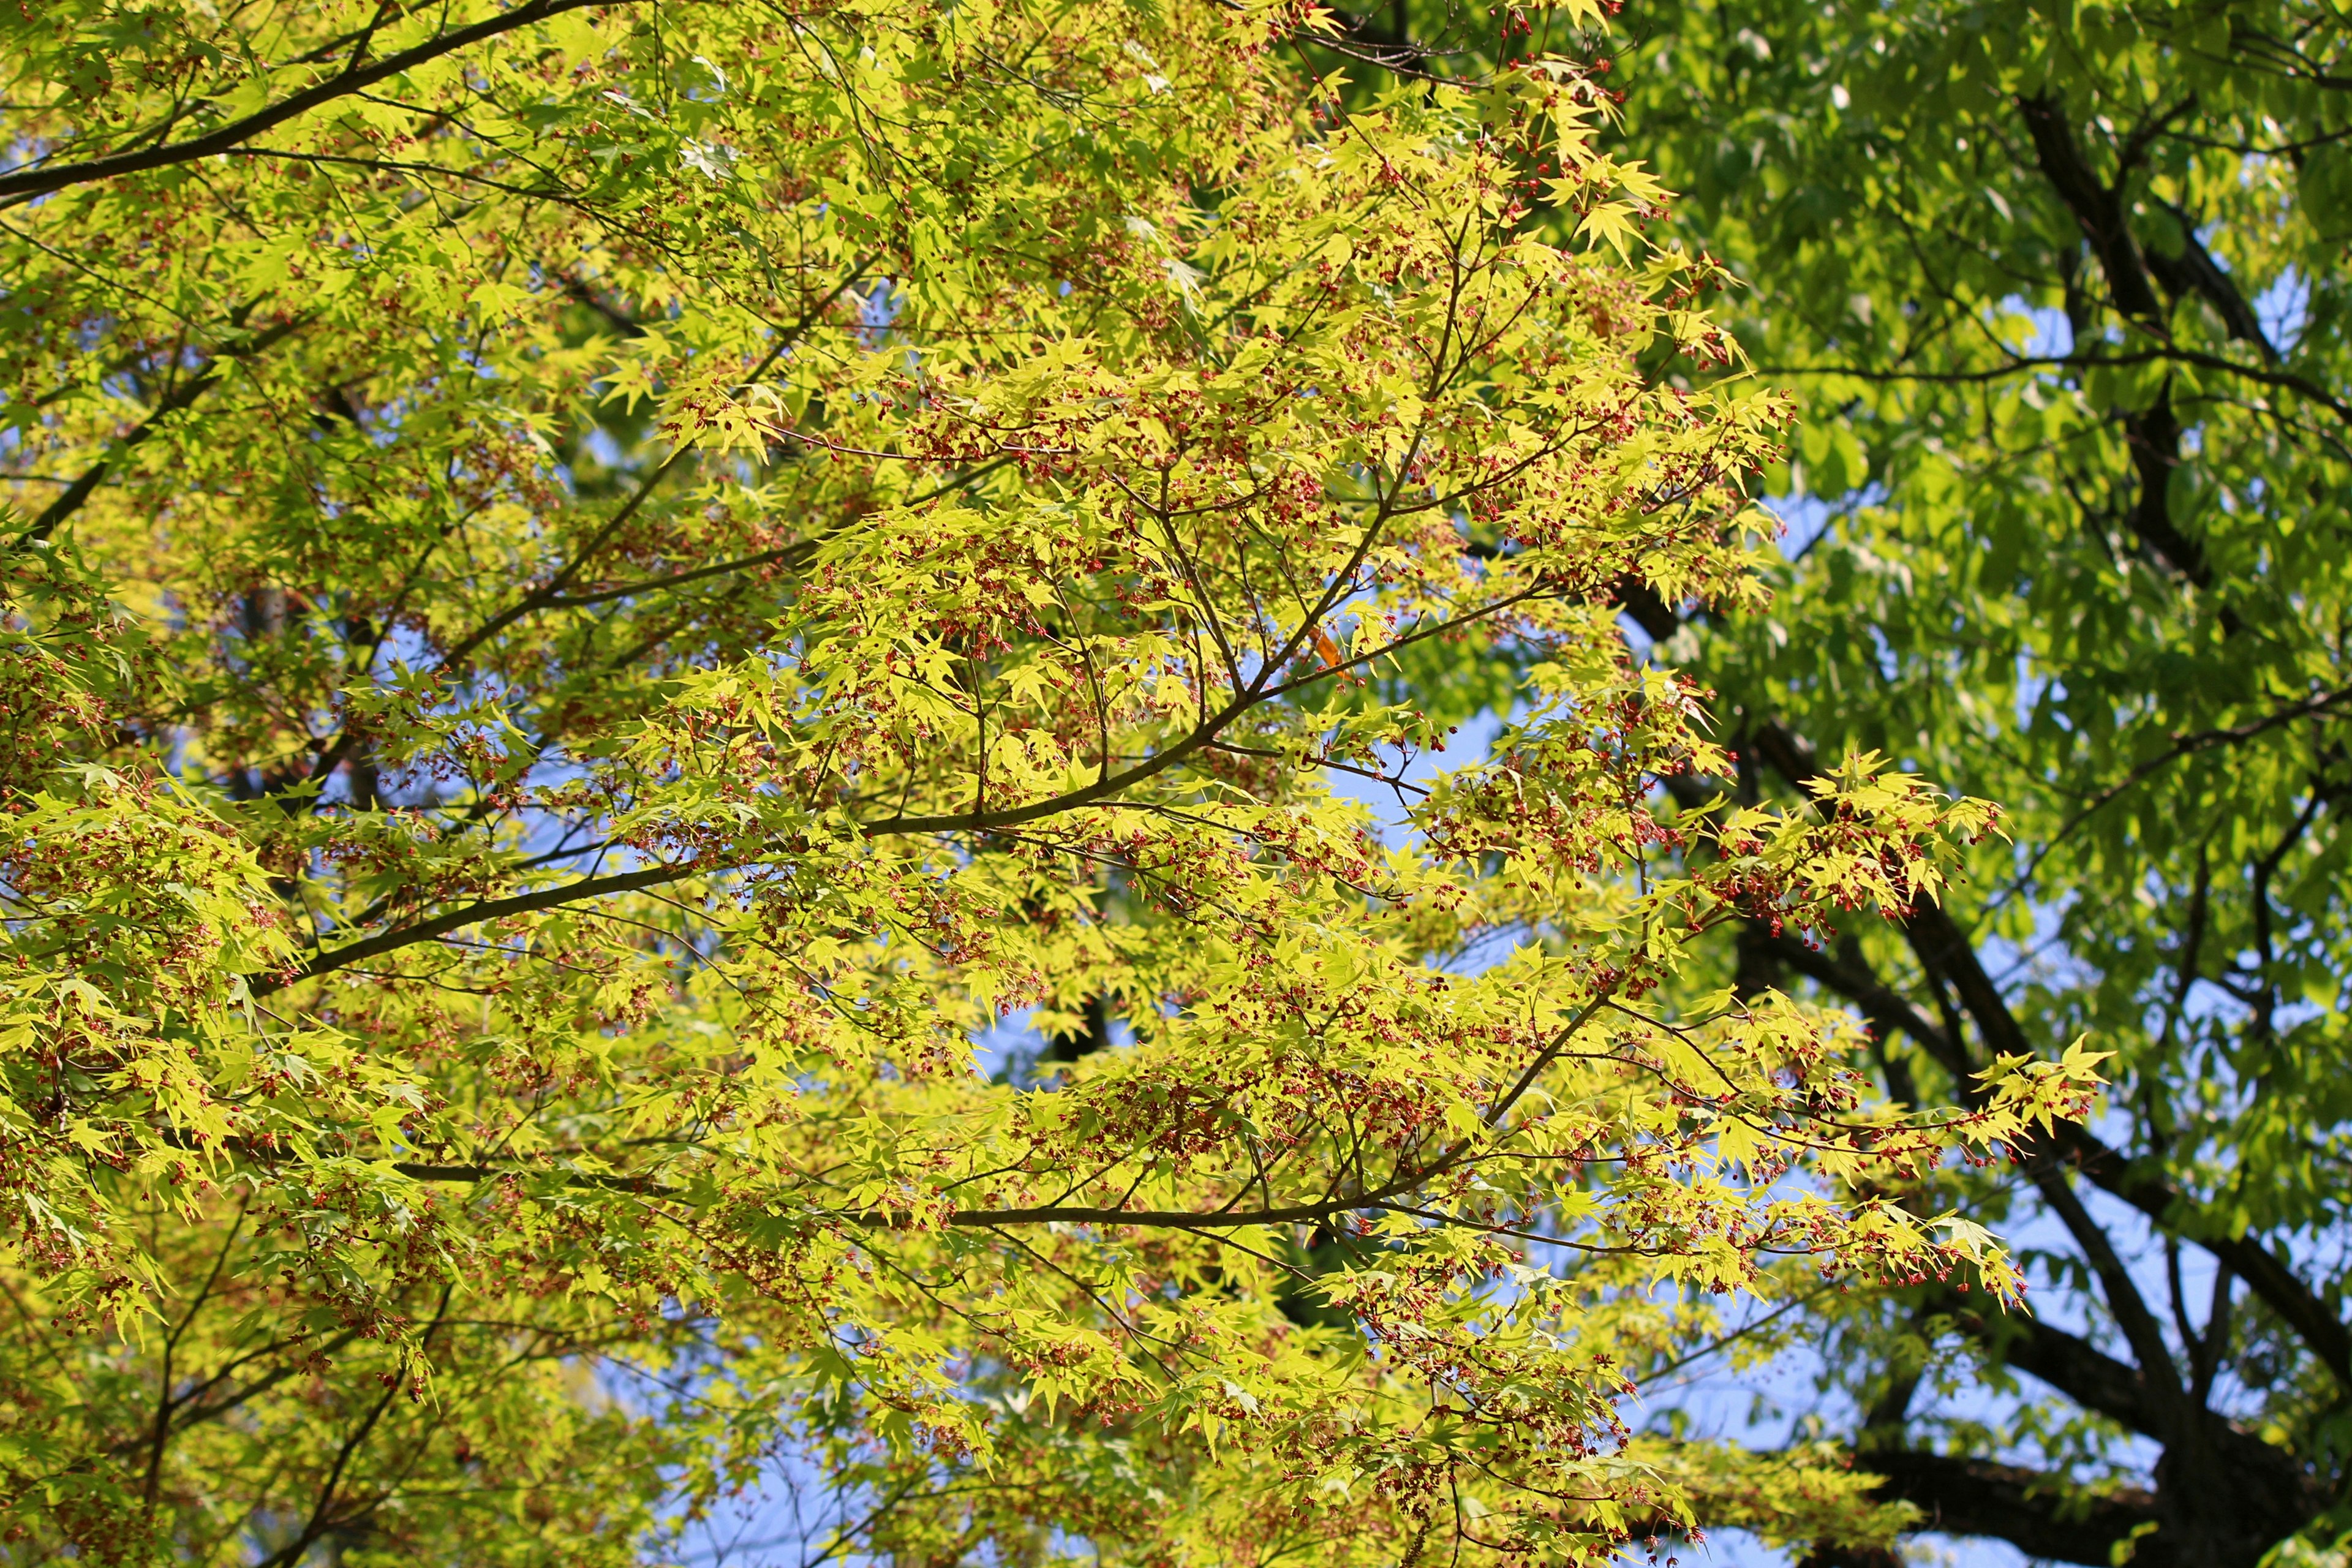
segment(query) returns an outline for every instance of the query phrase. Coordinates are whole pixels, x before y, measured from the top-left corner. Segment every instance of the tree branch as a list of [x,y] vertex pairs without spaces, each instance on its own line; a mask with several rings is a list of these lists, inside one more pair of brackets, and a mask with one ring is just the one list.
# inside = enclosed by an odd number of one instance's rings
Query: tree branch
[[2352,686],[2329,692],[2318,693],[2245,724],[2176,736],[2174,744],[2131,770],[2122,780],[2100,793],[2071,817],[2038,849],[2017,882],[2023,886],[2056,846],[2084,821],[2140,782],[2176,761],[2218,746],[2239,743],[2299,720],[2322,716],[2336,707],[2352,701]]
[[[2194,1242],[2231,1269],[2296,1332],[2343,1389],[2352,1392],[2352,1331],[2291,1268],[2252,1237],[2213,1234],[2198,1224],[2198,1203],[2159,1174],[2140,1166],[2081,1126],[2064,1122],[2053,1129],[2044,1150],[2020,1150],[2031,1159],[2064,1159],[2104,1190],[2129,1204],[2162,1229]],[[1901,924],[1923,966],[1949,979],[1989,1048],[2001,1054],[2032,1054],[2032,1043],[1961,931],[1942,905],[1924,904]],[[1820,772],[1812,745],[1777,721],[1760,727],[1751,742],[1765,761],[1799,789]],[[1972,1066],[1963,1048],[1896,998],[1886,1016],[1942,1060],[1965,1089]],[[1815,954],[1806,973],[1869,1010],[1885,1001],[1860,988],[1846,990],[1853,978]]]
[[255,112],[203,135],[143,150],[0,174],[0,207],[15,205],[71,186],[189,162],[228,152],[247,140],[319,107],[485,39],[587,5],[631,4],[633,0],[527,0],[526,4],[364,66],[354,60],[342,71]]
[[2032,1558],[2111,1568],[2114,1550],[2142,1527],[2161,1521],[2154,1495],[2136,1488],[2095,1493],[2071,1484],[2065,1478],[1985,1459],[1908,1450],[1883,1450],[1860,1458],[1860,1466],[1883,1478],[1875,1491],[1882,1500],[1909,1501],[1923,1511],[1921,1529],[2006,1540]]
[[260,331],[238,346],[219,351],[202,369],[161,398],[145,418],[117,442],[112,450],[74,480],[33,521],[20,541],[26,542],[45,541],[85,504],[121,455],[148,439],[167,417],[192,405],[217,382],[226,364],[259,354],[316,319],[308,311]]
[[[2104,184],[2091,169],[2074,137],[2061,100],[2043,93],[2016,99],[2036,152],[2038,164],[2098,258],[2118,310],[2144,331],[2162,342],[2171,335],[2142,251],[2130,233],[2119,185]],[[2200,543],[2181,533],[2170,516],[2168,496],[2170,475],[2179,462],[2182,430],[2171,405],[2168,384],[2147,408],[2121,414],[2139,487],[2137,500],[2130,514],[2131,525],[2145,545],[2200,589],[2211,586],[2211,572]]]
[[2254,345],[2267,362],[2275,364],[2281,357],[2249,303],[2197,237],[2194,226],[2185,211],[2164,203],[2180,226],[2183,237],[2182,254],[2169,258],[2152,248],[2142,253],[2147,265],[2167,291],[2177,299],[2194,292],[2214,306],[2231,339]]

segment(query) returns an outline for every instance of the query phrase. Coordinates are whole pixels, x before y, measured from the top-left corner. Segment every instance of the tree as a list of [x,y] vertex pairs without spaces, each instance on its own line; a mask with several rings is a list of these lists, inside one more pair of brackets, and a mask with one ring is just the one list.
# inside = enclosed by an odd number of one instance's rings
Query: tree
[[[1556,59],[1340,110],[1276,52],[1318,16],[1286,6],[367,6],[129,8],[70,0],[8,18],[8,545],[5,1059],[6,1549],[26,1562],[629,1562],[788,1449],[814,1461],[846,1507],[835,1544],[898,1559],[1591,1561],[1705,1509],[1792,1538],[1883,1542],[1900,1521],[1834,1459],[1631,1440],[1616,1410],[1627,1379],[1721,1332],[1716,1297],[1932,1279],[1998,1310],[2016,1279],[1977,1226],[1891,1194],[1958,1153],[1984,1160],[2088,1103],[2092,1054],[2008,1064],[1949,1112],[1899,1113],[1856,1075],[1843,1015],[1695,984],[1698,938],[1748,920],[1795,935],[1863,909],[1917,914],[1991,812],[1858,756],[1797,810],[1662,811],[1659,782],[1728,774],[1689,684],[1625,656],[1612,598],[1746,603],[1781,402],[1748,384],[1697,384],[1730,351],[1699,308],[1710,266],[1633,232],[1655,182],[1598,147],[1605,95]],[[1528,712],[1491,759],[1446,773],[1413,810],[1426,848],[1386,853],[1322,780],[1444,745],[1442,674],[1505,640],[1529,664]],[[983,1078],[973,1042],[1023,1013],[1055,1049]],[[1542,240],[1551,205],[1581,214],[1580,240]]]
[[[1853,1006],[1877,1036],[1878,1079],[1896,1100],[1936,1101],[1995,1057],[2052,1053],[2083,1034],[2116,1055],[2116,1090],[2092,1129],[2054,1133],[2022,1169],[1987,1172],[1940,1199],[2033,1246],[2033,1321],[1981,1314],[1943,1289],[1905,1290],[1835,1317],[1829,1383],[1843,1394],[1857,1459],[1933,1529],[2011,1541],[2031,1556],[2088,1563],[2254,1563],[2284,1541],[2326,1547],[2343,1535],[2352,1338],[2343,1320],[2347,942],[2347,32],[2340,5],[2128,4],[2076,7],[1907,2],[1892,5],[1653,5],[1630,16],[1616,72],[1629,127],[1681,200],[1675,230],[1744,279],[1727,320],[1762,374],[1801,397],[1801,438],[1775,487],[1815,510],[1821,531],[1794,540],[1769,616],[1644,615],[1666,653],[1713,685],[1743,801],[1799,798],[1822,752],[1874,746],[1942,786],[2001,801],[2014,844],[1986,847],[1960,895],[1815,950],[1754,926],[1718,961],[1745,985],[1804,985]],[[2015,1396],[1991,1410],[1934,1397],[1989,1377]]]

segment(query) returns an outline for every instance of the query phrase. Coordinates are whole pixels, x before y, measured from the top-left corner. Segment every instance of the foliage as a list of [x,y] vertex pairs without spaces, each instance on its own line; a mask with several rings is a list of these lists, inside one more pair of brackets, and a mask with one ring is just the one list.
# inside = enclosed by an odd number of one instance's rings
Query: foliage
[[[1783,1300],[1895,1279],[2011,1300],[2016,1277],[1978,1226],[1889,1194],[1955,1153],[1986,1161],[2085,1106],[2095,1053],[2000,1063],[1952,1110],[1904,1114],[1857,1076],[1844,1016],[1697,984],[1706,931],[1927,909],[1992,814],[1862,755],[1792,810],[1662,808],[1658,787],[1729,773],[1689,683],[1625,656],[1610,595],[1755,605],[1753,477],[1772,459],[1785,404],[1705,372],[1731,354],[1698,306],[1711,266],[1638,234],[1657,184],[1599,146],[1605,95],[1564,60],[1307,111],[1278,47],[1328,19],[1285,5],[767,5],[119,6],[68,0],[6,17],[9,580],[5,1073],[6,1549],[26,1562],[629,1562],[791,1452],[867,1510],[834,1544],[919,1562],[1591,1561],[1704,1509],[1784,1536],[1883,1541],[1904,1521],[1834,1456],[1627,1440],[1627,1373],[1709,1344],[1726,1293]],[[1509,647],[1529,668],[1524,719],[1416,806],[1417,847],[1388,852],[1325,779],[1442,746],[1444,726],[1410,702],[1442,647]],[[1023,1017],[1066,1049],[984,1077],[977,1050]],[[1534,202],[1580,213],[1580,237],[1551,243]]]
[[[1808,984],[1855,1005],[1886,1042],[1877,1077],[1896,1099],[1936,1100],[1996,1055],[2052,1052],[2084,1034],[2116,1056],[2117,1092],[2095,1133],[2053,1138],[2023,1170],[1985,1173],[1937,1196],[2011,1236],[2034,1238],[2032,1326],[1975,1316],[1947,1292],[1914,1291],[1832,1317],[1827,1374],[1882,1489],[1958,1530],[2069,1562],[2253,1563],[2298,1530],[2321,1552],[2343,1533],[2352,1341],[2344,1326],[2347,1010],[2347,594],[2352,356],[2347,353],[2347,16],[2331,4],[1906,4],[1643,6],[1610,79],[1678,205],[1675,232],[1743,278],[1728,321],[1763,374],[1802,398],[1802,432],[1777,481],[1802,519],[1769,616],[1653,619],[1666,652],[1709,680],[1748,800],[1787,798],[1813,769],[1806,748],[1877,747],[1942,786],[2000,800],[2016,846],[1986,846],[1961,895],[1904,922],[1861,921],[1829,952],[1754,932],[1719,962],[1746,985]],[[2011,1394],[1991,1405],[1968,1392],[1988,1378]]]

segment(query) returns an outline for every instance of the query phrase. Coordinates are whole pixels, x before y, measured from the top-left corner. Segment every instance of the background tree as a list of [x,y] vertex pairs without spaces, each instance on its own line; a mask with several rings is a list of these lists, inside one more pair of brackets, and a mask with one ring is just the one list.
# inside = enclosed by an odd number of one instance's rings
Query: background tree
[[[2079,1051],[1989,1076],[1958,1110],[1906,1118],[1867,1089],[1843,1016],[1685,982],[1697,938],[1751,918],[1794,933],[1862,909],[1916,913],[1991,814],[1858,757],[1805,807],[1657,814],[1658,784],[1727,774],[1686,684],[1625,658],[1608,600],[1752,601],[1757,475],[1786,411],[1748,384],[1696,385],[1729,351],[1697,306],[1712,269],[1634,233],[1655,183],[1596,148],[1601,93],[1559,60],[1310,117],[1276,45],[1322,20],[1283,6],[113,5],[83,1],[8,13],[4,298],[8,342],[5,1063],[1,1549],[26,1562],[626,1562],[792,1451],[852,1506],[833,1546],[919,1561],[1589,1561],[1706,1508],[1790,1538],[1883,1543],[1900,1520],[1829,1457],[1630,1440],[1616,1411],[1627,1368],[1694,1352],[1723,1331],[1716,1300],[1932,1279],[1996,1309],[2015,1280],[1979,1228],[1894,1196],[1956,1151],[1983,1160],[2084,1104],[2094,1062]],[[1322,779],[1442,746],[1444,723],[1374,689],[1475,634],[1531,660],[1526,722],[1415,807],[1423,849],[1384,854]],[[1045,1037],[1120,1037],[1028,1086],[979,1074],[972,1041],[1024,1010]],[[1574,242],[1540,240],[1536,193],[1583,215]]]
[[[2352,1339],[2346,1327],[2347,838],[2352,666],[2347,656],[2352,365],[2345,342],[2352,156],[2347,17],[2330,5],[1656,5],[1630,16],[1616,73],[1632,132],[1678,191],[1677,230],[1747,280],[1733,319],[1759,367],[1804,400],[1797,461],[1775,483],[1801,506],[1769,616],[1644,616],[1666,652],[1716,685],[1745,799],[1795,798],[1820,749],[1877,746],[1944,786],[2000,800],[2015,846],[1987,847],[1959,896],[1818,951],[1751,926],[1732,958],[1744,984],[1801,984],[1851,1004],[1880,1038],[1879,1079],[1896,1099],[1936,1100],[1998,1055],[2050,1052],[2084,1033],[2116,1056],[2117,1087],[2101,1120],[1968,1185],[1965,1211],[2023,1240],[2037,1285],[2032,1325],[1979,1314],[1944,1290],[1905,1291],[1839,1318],[1828,1373],[1860,1460],[1932,1525],[2073,1563],[2252,1563],[2297,1531],[2324,1546],[2343,1531]],[[2007,1398],[1956,1396],[1989,1376]]]

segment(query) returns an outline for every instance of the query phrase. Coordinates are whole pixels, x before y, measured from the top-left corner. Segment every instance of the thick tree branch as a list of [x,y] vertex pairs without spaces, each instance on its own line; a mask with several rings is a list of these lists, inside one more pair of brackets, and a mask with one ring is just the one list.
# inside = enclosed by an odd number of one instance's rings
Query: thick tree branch
[[2135,1488],[2096,1494],[2070,1485],[2064,1478],[1986,1459],[1906,1450],[1873,1451],[1858,1463],[1884,1479],[1876,1489],[1882,1500],[1910,1501],[1923,1511],[1922,1529],[2006,1540],[2032,1558],[2111,1568],[2114,1550],[2142,1527],[2161,1521],[2153,1495]]
[[2249,303],[2198,237],[2189,216],[2176,207],[2169,207],[2184,236],[2181,255],[2170,258],[2153,248],[2143,251],[2144,260],[2167,292],[2177,298],[2193,293],[2211,303],[2231,339],[2253,345],[2268,363],[2276,363],[2280,356]]
[[2097,256],[2118,309],[2158,336],[2164,336],[2162,307],[2129,229],[2119,188],[2105,184],[2092,169],[2074,139],[2063,102],[2046,92],[2016,99],[2042,173]]
[[316,318],[307,312],[261,331],[237,345],[219,351],[197,372],[163,396],[142,421],[115,443],[112,450],[78,478],[34,519],[23,538],[26,542],[46,541],[89,500],[121,456],[152,437],[168,417],[191,406],[216,384],[228,364],[262,353]]
[[[2076,143],[2062,101],[2044,92],[2017,99],[2033,144],[2039,166],[2098,258],[2118,310],[2143,331],[2162,342],[2171,334],[2144,255],[2131,233],[2124,206],[2120,172],[2116,185],[2101,183]],[[2140,489],[2129,522],[2144,544],[2199,588],[2210,587],[2211,572],[2200,543],[2181,533],[2170,516],[2168,482],[2180,459],[2182,429],[2171,405],[2168,381],[2147,408],[2123,412],[2122,421]]]
[[1919,1012],[1907,999],[1874,976],[1856,970],[1838,957],[1786,934],[1776,936],[1757,932],[1748,939],[1771,958],[1857,1005],[1875,1034],[1883,1040],[1903,1033],[1918,1044],[1956,1079],[1963,1081],[1973,1068],[1967,1062],[1964,1047]]
[[2158,1322],[2104,1227],[2094,1220],[2074,1189],[2059,1149],[2025,1151],[2025,1164],[2031,1179],[2084,1254],[2100,1282],[2111,1313],[2135,1354],[2161,1428],[2160,1436],[2169,1443],[2194,1428],[2199,1414],[2187,1408],[2182,1380]]
[[2043,1321],[2020,1313],[1989,1317],[1956,1293],[1939,1292],[1937,1304],[1945,1308],[1959,1329],[1986,1344],[2003,1363],[2025,1372],[2082,1405],[2143,1435],[2160,1438],[2163,1432],[2137,1369],[2099,1350],[2086,1340]]
[[501,34],[589,5],[625,5],[632,0],[528,0],[525,4],[363,66],[356,55],[348,68],[314,85],[202,135],[139,151],[0,174],[0,207],[14,205],[76,185],[194,161],[228,152],[251,138],[329,103],[419,66]]
[[590,878],[516,895],[464,905],[322,953],[299,972],[280,976],[256,976],[249,984],[254,996],[265,996],[299,981],[315,978],[471,926],[618,893],[667,885],[713,869],[698,864],[665,865]]

